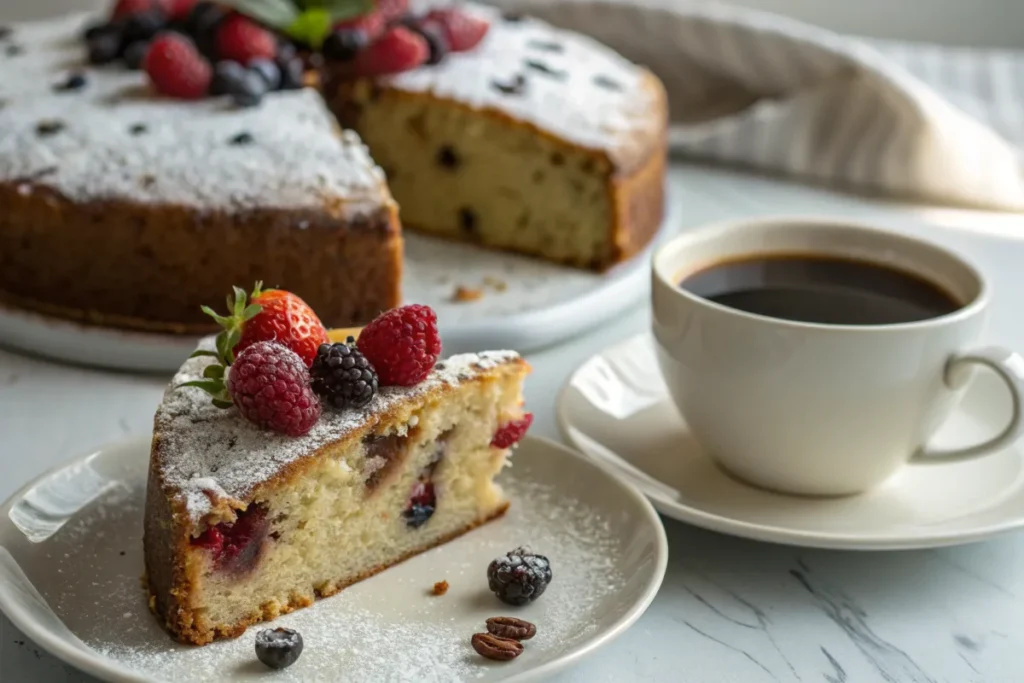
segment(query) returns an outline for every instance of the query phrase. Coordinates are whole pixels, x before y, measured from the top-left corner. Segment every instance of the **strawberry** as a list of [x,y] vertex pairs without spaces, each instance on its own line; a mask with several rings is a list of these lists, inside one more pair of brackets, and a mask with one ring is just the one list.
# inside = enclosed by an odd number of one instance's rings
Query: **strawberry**
[[409,4],[408,0],[376,0],[375,4],[376,10],[374,10],[383,16],[385,23],[397,20],[407,13]]
[[374,76],[402,72],[418,67],[427,61],[430,51],[426,40],[420,35],[404,27],[394,26],[356,56],[354,68],[356,74],[362,76]]
[[143,62],[143,67],[155,89],[162,94],[181,99],[199,99],[207,94],[212,77],[212,68],[189,39],[182,35],[174,33],[164,33],[156,37],[152,42]]
[[252,344],[263,341],[275,341],[287,347],[296,353],[309,368],[313,364],[319,345],[330,342],[326,329],[318,317],[302,299],[292,293],[281,290],[269,290],[261,293],[258,288],[253,294],[252,303],[261,307],[261,311],[250,319],[243,322],[241,338],[235,350],[240,352]]
[[193,7],[197,4],[197,0],[163,0],[163,5],[169,19],[173,21],[182,21],[186,19],[192,11]]
[[239,62],[243,65],[248,65],[253,59],[262,58],[272,60],[276,57],[277,49],[277,43],[272,33],[250,19],[240,14],[233,14],[222,23],[218,30],[216,38],[216,48],[219,59]]
[[489,30],[490,24],[485,20],[456,8],[446,8],[432,10],[425,18],[425,23],[435,24],[441,28],[447,41],[449,49],[453,52],[461,52],[471,50],[481,42]]
[[149,11],[155,9],[161,9],[161,4],[153,0],[118,0],[112,12],[113,19],[119,19]]
[[333,27],[334,31],[342,30],[355,31],[362,31],[372,41],[381,35],[385,29],[386,23],[384,15],[377,11],[375,11],[364,15],[336,23]]

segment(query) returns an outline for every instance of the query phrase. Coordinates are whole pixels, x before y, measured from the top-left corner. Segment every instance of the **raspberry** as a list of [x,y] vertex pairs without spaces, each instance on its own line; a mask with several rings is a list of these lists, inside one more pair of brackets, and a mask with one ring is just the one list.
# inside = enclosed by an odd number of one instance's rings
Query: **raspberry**
[[481,42],[489,30],[489,23],[485,20],[467,13],[455,8],[435,9],[427,15],[425,22],[434,23],[441,27],[447,40],[448,47],[453,52],[461,52],[471,50]]
[[385,312],[366,326],[358,337],[357,347],[376,370],[381,386],[412,386],[422,381],[429,375],[441,352],[441,342],[436,321],[436,314],[428,305],[408,305]]
[[273,34],[243,15],[235,14],[226,19],[219,27],[216,38],[216,46],[219,59],[236,61],[244,65],[257,58],[275,59],[277,49],[277,44]]
[[408,12],[409,0],[376,0],[375,4],[376,8],[376,12],[380,13],[384,18],[385,22],[390,22],[399,19]]
[[161,4],[153,0],[118,0],[112,12],[112,17],[118,19],[148,11],[161,8]]
[[356,408],[364,406],[370,402],[378,389],[378,378],[374,369],[360,351],[352,345],[354,341],[351,336],[348,343],[321,344],[311,368],[312,385],[315,392],[329,402],[336,408],[342,409],[350,407]]
[[542,595],[552,579],[552,571],[548,558],[531,552],[524,548],[518,548],[491,562],[487,570],[489,588],[505,603],[518,606],[529,604]]
[[307,367],[311,366],[321,344],[328,343],[329,339],[325,327],[312,309],[300,298],[294,294],[283,290],[271,290],[260,293],[257,289],[252,298],[252,303],[261,306],[262,310],[253,317],[243,323],[240,341],[234,349],[238,352],[260,341],[276,341],[298,354]]
[[256,503],[239,513],[234,523],[221,523],[209,528],[198,537],[192,540],[193,545],[207,549],[212,553],[215,566],[219,569],[240,572],[251,570],[258,560],[269,530],[266,507]]
[[491,446],[500,449],[508,448],[519,442],[525,435],[532,423],[533,419],[533,413],[525,413],[521,418],[510,421],[500,426],[491,441]]
[[356,56],[354,71],[358,76],[375,76],[403,72],[420,66],[428,60],[430,52],[428,44],[424,38],[404,27],[396,26],[390,29]]
[[143,67],[156,90],[162,94],[181,99],[198,99],[206,96],[212,77],[212,70],[209,64],[199,53],[192,42],[184,36],[174,33],[165,33],[156,37],[151,44],[144,60]]
[[163,4],[169,20],[180,21],[184,21],[191,13],[198,0],[164,0]]
[[320,417],[321,406],[311,387],[308,369],[297,354],[281,344],[263,340],[250,346],[240,353],[228,372],[227,389],[234,403],[245,417],[261,427],[292,436],[305,435]]

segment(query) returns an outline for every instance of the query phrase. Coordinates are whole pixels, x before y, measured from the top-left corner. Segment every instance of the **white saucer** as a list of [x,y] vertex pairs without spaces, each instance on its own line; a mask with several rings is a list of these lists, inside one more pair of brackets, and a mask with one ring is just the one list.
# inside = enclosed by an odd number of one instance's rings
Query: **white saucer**
[[[615,316],[642,299],[649,285],[648,264],[652,247],[606,273],[596,273],[554,264],[531,258],[407,232],[405,236],[405,264],[403,288],[407,302],[429,304],[437,312],[446,355],[488,348],[509,348],[524,352],[562,341]],[[168,372],[176,370],[196,346],[198,337],[132,332],[75,323],[0,305],[0,344],[40,355],[81,364],[125,370]],[[458,302],[453,295],[459,286],[481,292],[480,299]],[[664,235],[673,218],[668,214],[658,235]]]
[[[641,494],[587,463],[581,456],[549,441],[528,437],[513,457],[514,466],[500,478],[513,500],[508,515],[450,543],[413,558],[315,605],[272,622],[299,630],[306,644],[300,660],[290,668],[273,674],[254,658],[255,626],[238,639],[199,648],[174,644],[149,612],[138,580],[142,573],[141,530],[150,439],[137,439],[116,444],[60,467],[22,489],[0,508],[0,608],[28,637],[60,659],[105,680],[121,682],[186,681],[190,683],[265,680],[278,682],[479,681],[536,681],[572,663],[623,632],[646,610],[661,584],[667,561],[667,543],[659,517]],[[486,567],[493,557],[524,544],[550,557],[554,578],[545,595],[526,608],[507,607],[487,590]],[[471,634],[482,631],[486,617],[510,614],[535,622],[538,632],[517,660],[501,663],[484,660],[469,645]],[[434,582],[448,580],[451,589],[441,598],[429,594]]]
[[[557,402],[557,419],[565,437],[593,460],[641,489],[663,514],[710,530],[759,540],[812,547],[867,550],[935,547],[977,541],[1024,526],[1024,443],[971,463],[911,465],[876,490],[856,497],[815,499],[786,496],[757,489],[731,478],[701,453],[669,398],[659,374],[650,336],[640,335],[605,350],[583,363],[570,377]],[[1001,382],[986,373],[979,373],[956,414],[935,438],[939,445],[953,446],[976,442],[998,431],[1007,418],[1009,402]]]

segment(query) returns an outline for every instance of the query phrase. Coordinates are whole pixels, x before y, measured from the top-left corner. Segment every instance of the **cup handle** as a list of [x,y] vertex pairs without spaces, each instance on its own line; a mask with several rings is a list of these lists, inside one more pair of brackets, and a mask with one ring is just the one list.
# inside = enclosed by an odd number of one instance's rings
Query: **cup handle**
[[1011,415],[1008,423],[999,434],[990,439],[978,444],[957,449],[937,450],[924,446],[915,455],[913,460],[918,463],[937,462],[949,463],[978,457],[1012,444],[1024,434],[1024,356],[1000,347],[983,347],[953,356],[947,363],[944,372],[944,383],[951,388],[960,388],[963,383],[961,372],[969,365],[981,365],[995,372],[1003,381],[1009,390],[1011,399]]

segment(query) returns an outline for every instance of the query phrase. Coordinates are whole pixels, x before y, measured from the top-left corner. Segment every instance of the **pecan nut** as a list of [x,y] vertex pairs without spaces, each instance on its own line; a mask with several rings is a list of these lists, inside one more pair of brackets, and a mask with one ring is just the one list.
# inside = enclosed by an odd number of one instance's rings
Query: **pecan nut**
[[499,661],[507,661],[519,656],[523,651],[523,644],[513,639],[500,637],[490,633],[477,633],[472,636],[471,643],[476,652],[486,658]]
[[529,622],[513,617],[500,617],[487,618],[486,623],[488,632],[499,637],[509,638],[520,641],[530,639],[536,635],[536,626]]

